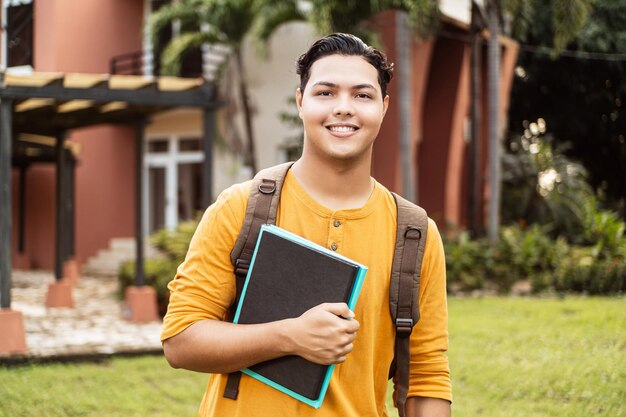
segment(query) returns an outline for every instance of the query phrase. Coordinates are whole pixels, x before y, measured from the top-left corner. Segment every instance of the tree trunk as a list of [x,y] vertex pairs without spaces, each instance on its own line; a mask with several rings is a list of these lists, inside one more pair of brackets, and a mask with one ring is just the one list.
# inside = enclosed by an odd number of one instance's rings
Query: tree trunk
[[488,85],[489,105],[488,109],[489,115],[489,178],[490,192],[488,216],[488,239],[491,244],[496,243],[498,239],[500,216],[500,188],[501,184],[500,135],[499,119],[500,109],[500,61],[501,55],[499,41],[499,17],[497,0],[490,0],[488,3],[488,21],[490,36],[488,50]]
[[402,175],[402,195],[409,201],[416,202],[415,172],[414,167],[415,160],[413,149],[411,142],[411,127],[412,94],[411,81],[412,40],[408,25],[408,20],[406,12],[397,12],[396,36],[398,73],[399,97],[398,103],[399,113],[399,125],[400,155]]
[[247,138],[245,155],[244,158],[245,164],[251,168],[253,174],[256,174],[257,170],[255,151],[255,142],[252,124],[252,117],[249,100],[247,84],[245,78],[241,47],[237,47],[234,51],[239,79],[239,87],[240,99],[242,106],[244,118],[246,135]]
[[471,80],[471,142],[469,150],[469,181],[470,185],[469,202],[469,228],[473,236],[479,236],[483,231],[482,215],[483,199],[482,158],[482,142],[481,127],[482,123],[481,106],[481,65],[483,45],[481,33],[482,24],[478,22],[480,11],[476,9],[477,5],[473,2],[472,17],[472,37]]

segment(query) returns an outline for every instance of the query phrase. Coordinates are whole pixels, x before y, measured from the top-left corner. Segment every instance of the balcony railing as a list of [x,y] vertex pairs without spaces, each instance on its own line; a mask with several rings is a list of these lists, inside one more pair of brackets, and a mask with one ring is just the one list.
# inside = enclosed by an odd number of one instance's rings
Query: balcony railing
[[[203,45],[203,46],[190,51],[183,55],[180,70],[180,76],[193,78],[203,76],[208,79],[212,80],[220,67],[225,61],[230,53],[230,48],[223,45]],[[124,75],[144,75],[145,70],[147,75],[158,75],[160,72],[160,60],[156,56],[154,60],[146,62],[146,58],[150,59],[150,55],[146,55],[143,51],[139,51],[113,56],[110,60],[110,73]]]
[[133,75],[143,75],[143,51],[139,51],[115,56],[110,59],[110,74]]

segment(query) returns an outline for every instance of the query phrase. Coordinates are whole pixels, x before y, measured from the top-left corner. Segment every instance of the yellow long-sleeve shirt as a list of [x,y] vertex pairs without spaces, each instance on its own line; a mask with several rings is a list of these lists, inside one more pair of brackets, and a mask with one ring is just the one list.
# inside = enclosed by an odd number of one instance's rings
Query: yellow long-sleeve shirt
[[[200,409],[200,416],[259,417],[299,417],[346,417],[386,416],[385,402],[388,372],[394,353],[395,331],[389,310],[389,282],[395,239],[397,211],[393,197],[383,186],[377,183],[367,203],[359,209],[332,211],[320,205],[305,192],[292,174],[288,173],[282,191],[277,217],[277,225],[324,246],[338,245],[336,251],[369,267],[355,310],[355,315],[361,326],[352,351],[345,362],[336,366],[322,408],[315,409],[243,374],[237,401],[222,397],[227,375],[211,375]],[[224,320],[235,296],[235,282],[230,254],[244,219],[250,183],[246,182],[226,189],[205,213],[190,244],[186,259],[179,267],[176,277],[169,285],[171,296],[161,338],[165,340],[179,333],[195,322],[204,319]],[[411,336],[411,355],[409,396],[421,396],[452,400],[448,361],[445,353],[448,344],[444,254],[441,239],[435,223],[430,219],[422,268],[419,300],[420,319]]]

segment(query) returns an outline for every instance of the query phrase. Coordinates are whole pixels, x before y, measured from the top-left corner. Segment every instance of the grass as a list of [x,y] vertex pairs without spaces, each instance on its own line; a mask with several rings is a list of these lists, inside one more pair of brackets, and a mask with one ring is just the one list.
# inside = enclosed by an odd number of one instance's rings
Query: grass
[[204,375],[170,368],[162,356],[145,356],[133,358],[117,358],[99,363],[37,365],[0,369],[0,417],[36,416],[47,417],[109,416],[114,417],[146,417],[196,416],[199,404],[208,378]]
[[564,417],[595,416],[626,417],[626,300],[622,298],[569,298],[562,300],[552,299],[486,298],[482,299],[454,299],[450,301],[450,347],[449,356],[452,368],[454,400],[453,408],[455,417],[475,416],[504,417]]
[[[487,416],[492,417],[574,417],[591,416],[624,417],[626,413],[626,301],[622,298],[591,298],[535,299],[497,298],[467,299],[453,298],[449,300],[450,318],[450,356],[454,394],[453,417]],[[95,364],[61,364],[20,366],[0,369],[0,417],[29,416],[55,417],[68,416],[195,416],[207,381],[207,375],[170,369],[162,357],[147,356],[136,358],[118,358]]]

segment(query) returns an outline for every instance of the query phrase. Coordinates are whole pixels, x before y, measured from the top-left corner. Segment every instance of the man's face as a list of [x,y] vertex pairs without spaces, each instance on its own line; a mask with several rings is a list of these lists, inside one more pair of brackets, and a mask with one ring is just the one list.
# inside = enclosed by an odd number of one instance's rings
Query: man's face
[[383,98],[379,83],[377,70],[360,56],[329,55],[314,62],[310,70],[310,77],[304,91],[297,90],[296,97],[300,117],[303,121],[305,134],[304,151],[318,158],[348,161],[357,161],[365,157],[371,157],[372,145],[379,131],[383,118],[388,106],[388,96]]

